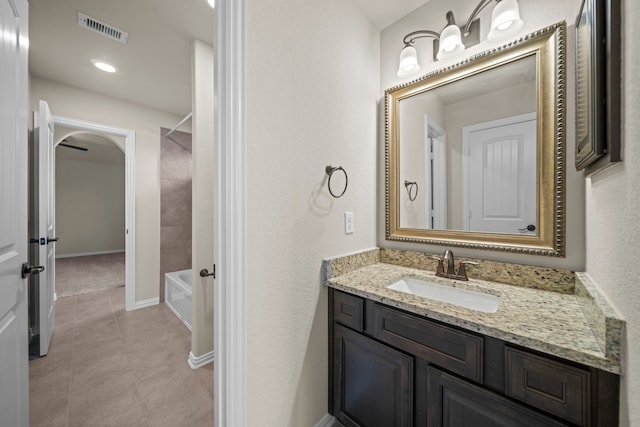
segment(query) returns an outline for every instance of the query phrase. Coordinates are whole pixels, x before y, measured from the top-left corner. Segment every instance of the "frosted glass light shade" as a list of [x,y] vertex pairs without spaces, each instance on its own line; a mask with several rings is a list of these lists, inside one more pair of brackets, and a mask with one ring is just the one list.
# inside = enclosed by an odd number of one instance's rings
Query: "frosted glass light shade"
[[439,41],[439,50],[437,55],[437,59],[440,60],[451,58],[457,56],[465,50],[464,44],[463,46],[460,28],[457,25],[453,24],[447,26],[441,33]]
[[419,71],[420,70],[420,66],[418,61],[416,49],[410,45],[406,45],[402,50],[400,56],[399,67],[397,73],[398,77],[406,77]]
[[215,0],[207,0],[207,2],[211,8],[215,8]]
[[523,20],[520,17],[517,0],[501,0],[495,7],[492,13],[491,28],[487,37],[489,41],[494,41],[506,38],[516,33],[521,30],[524,24]]

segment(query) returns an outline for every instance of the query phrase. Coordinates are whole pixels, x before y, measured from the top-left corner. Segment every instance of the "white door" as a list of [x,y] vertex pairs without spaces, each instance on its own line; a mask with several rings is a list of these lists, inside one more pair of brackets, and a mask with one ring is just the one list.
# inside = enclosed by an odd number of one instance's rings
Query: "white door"
[[54,145],[54,123],[47,102],[40,100],[39,109],[34,115],[34,188],[35,209],[37,213],[37,224],[39,243],[39,264],[45,267],[44,272],[39,274],[38,294],[39,312],[40,356],[47,354],[54,328],[55,272],[55,242],[57,238],[55,234],[55,176]]
[[0,0],[0,88],[0,174],[0,424],[4,426],[27,427],[29,423],[28,392],[28,367],[27,280],[22,277],[21,267],[27,260],[27,218],[28,170],[27,166],[28,120],[27,64],[28,42],[28,0]]
[[465,230],[514,234],[536,234],[536,125],[535,112],[470,127],[463,129],[463,167],[466,172],[464,194],[464,210],[463,215]]

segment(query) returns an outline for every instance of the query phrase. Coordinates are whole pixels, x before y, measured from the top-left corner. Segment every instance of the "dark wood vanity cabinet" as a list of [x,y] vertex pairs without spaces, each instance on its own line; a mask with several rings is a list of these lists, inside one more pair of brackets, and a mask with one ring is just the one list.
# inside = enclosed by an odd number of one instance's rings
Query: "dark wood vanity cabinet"
[[330,288],[329,319],[329,395],[330,412],[346,427],[475,427],[558,426],[611,427],[618,426],[619,376],[521,348],[496,339],[448,325]]
[[338,380],[334,395],[334,405],[340,409],[342,423],[347,427],[358,426],[388,426],[409,427],[413,426],[413,361],[412,357],[340,325],[335,325],[334,372]]
[[446,373],[436,368],[428,367],[428,395],[427,402],[428,426],[465,427],[510,427],[514,426],[531,427],[545,427],[566,426],[571,424],[564,423],[514,402],[495,393]]

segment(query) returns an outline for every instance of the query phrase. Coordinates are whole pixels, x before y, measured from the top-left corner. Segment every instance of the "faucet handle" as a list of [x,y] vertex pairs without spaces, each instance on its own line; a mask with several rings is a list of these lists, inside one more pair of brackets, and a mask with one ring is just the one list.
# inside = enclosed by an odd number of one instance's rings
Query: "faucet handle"
[[457,275],[461,278],[458,280],[468,280],[468,278],[466,272],[466,265],[475,266],[480,264],[478,262],[468,261],[461,261],[460,264],[459,269]]
[[444,274],[443,258],[442,260],[442,258],[438,256],[433,255],[429,257],[434,260],[438,261],[438,262],[437,266],[435,275],[440,275]]

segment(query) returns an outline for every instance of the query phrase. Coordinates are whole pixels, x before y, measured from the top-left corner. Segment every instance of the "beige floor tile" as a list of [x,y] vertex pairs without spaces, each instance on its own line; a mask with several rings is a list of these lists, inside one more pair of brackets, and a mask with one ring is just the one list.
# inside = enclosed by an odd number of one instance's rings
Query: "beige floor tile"
[[135,390],[130,385],[122,386],[112,386],[108,383],[96,388],[103,390],[85,394],[83,399],[74,399],[72,395],[69,413],[70,427],[81,426],[112,426],[116,427],[127,426],[138,426],[146,424],[147,420],[142,404]]
[[59,320],[48,355],[30,362],[30,409],[32,426],[83,426],[190,427],[211,426],[213,422],[213,364],[193,371],[187,364],[191,337],[190,332],[165,305],[160,305],[130,312],[124,311],[124,288],[59,299],[56,303],[56,313]]

